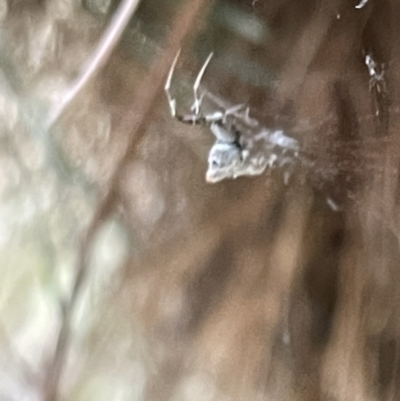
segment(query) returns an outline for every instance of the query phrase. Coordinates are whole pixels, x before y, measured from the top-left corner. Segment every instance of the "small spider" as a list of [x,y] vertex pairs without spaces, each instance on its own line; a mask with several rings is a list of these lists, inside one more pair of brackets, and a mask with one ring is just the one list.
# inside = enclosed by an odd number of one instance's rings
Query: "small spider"
[[208,168],[206,178],[207,182],[215,182],[220,180],[222,176],[227,176],[228,172],[239,168],[245,160],[247,155],[240,131],[235,126],[228,116],[233,116],[240,110],[244,110],[244,105],[242,104],[231,107],[224,112],[218,111],[206,114],[201,111],[202,102],[204,95],[200,96],[199,91],[200,82],[213,55],[212,52],[208,57],[200,70],[193,86],[194,96],[194,102],[191,108],[191,114],[179,115],[176,110],[176,99],[172,97],[170,90],[173,73],[179,56],[179,51],[173,62],[164,88],[166,92],[172,117],[183,123],[193,125],[202,125],[208,127],[215,137],[216,141],[209,153],[208,162]]
[[365,63],[368,69],[370,77],[369,90],[371,91],[375,90],[379,93],[385,93],[386,91],[385,71],[386,67],[384,63],[379,64],[373,59],[372,54],[366,53],[365,58]]

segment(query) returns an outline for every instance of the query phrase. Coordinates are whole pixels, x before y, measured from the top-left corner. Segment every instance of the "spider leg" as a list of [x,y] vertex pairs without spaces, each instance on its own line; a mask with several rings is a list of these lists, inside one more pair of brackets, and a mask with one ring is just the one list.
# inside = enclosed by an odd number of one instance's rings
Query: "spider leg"
[[167,80],[164,87],[167,97],[172,117],[177,117],[176,114],[176,99],[171,96],[170,90],[173,73],[175,69],[177,61],[179,57],[180,53],[180,48],[177,54],[174,59],[169,72],[168,75]]
[[254,119],[249,116],[250,109],[248,106],[247,108],[245,103],[241,104],[235,105],[227,109],[224,114],[224,118],[225,120],[228,115],[233,115],[233,116],[238,118],[244,120],[244,122],[250,126],[254,127],[258,125],[258,121]]
[[194,102],[191,108],[192,112],[193,110],[196,116],[200,114],[200,109],[201,103],[203,99],[203,94],[200,98],[199,95],[198,91],[200,84],[201,80],[210,61],[213,55],[213,52],[211,52],[202,67],[196,79],[193,87],[194,95]]
[[172,96],[170,91],[173,74],[180,54],[180,49],[174,59],[168,74],[164,89],[166,93],[171,114],[175,118],[179,121],[186,124],[195,125],[201,125],[208,124],[216,119],[213,115],[211,122],[205,117],[200,114],[200,108],[204,95],[199,97],[198,91],[202,77],[203,76],[207,66],[209,63],[213,54],[211,53],[202,67],[196,79],[195,83],[193,87],[195,100],[191,110],[194,111],[192,114],[185,115],[181,115],[177,114],[176,105],[176,99]]
[[246,111],[244,117],[247,124],[249,124],[251,126],[255,127],[259,125],[257,120],[252,118],[249,116],[250,108],[248,107],[247,106]]
[[236,113],[245,107],[245,104],[237,104],[239,105],[235,105],[225,110],[224,115],[224,121],[228,115],[231,115],[236,116]]

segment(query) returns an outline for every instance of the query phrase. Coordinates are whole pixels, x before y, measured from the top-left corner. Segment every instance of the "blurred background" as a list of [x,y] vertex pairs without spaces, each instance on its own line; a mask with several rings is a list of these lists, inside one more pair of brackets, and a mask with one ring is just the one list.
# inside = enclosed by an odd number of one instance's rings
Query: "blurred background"
[[[397,304],[400,300],[399,139],[400,44],[400,3],[395,0],[173,0],[0,0],[0,401],[12,401],[237,401],[241,400],[308,401],[394,401],[400,398],[400,325]],[[250,107],[250,116],[269,129],[281,129],[298,140],[308,163],[298,165],[287,184],[278,168],[259,176],[206,184],[207,154],[214,140],[207,127],[184,125],[171,117],[163,86],[178,48],[182,48],[171,86],[180,113],[188,113],[193,102],[192,85],[209,52],[215,53],[200,86],[223,106],[244,103]]]

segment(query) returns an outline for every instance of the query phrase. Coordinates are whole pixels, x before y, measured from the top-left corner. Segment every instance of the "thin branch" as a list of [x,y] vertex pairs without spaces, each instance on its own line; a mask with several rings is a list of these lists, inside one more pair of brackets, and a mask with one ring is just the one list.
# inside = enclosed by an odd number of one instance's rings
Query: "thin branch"
[[98,228],[113,209],[117,195],[117,189],[120,175],[126,164],[136,152],[137,146],[145,133],[152,107],[161,91],[169,68],[183,40],[188,34],[193,32],[193,26],[198,26],[199,16],[204,15],[205,5],[210,6],[212,2],[208,0],[192,0],[186,2],[176,18],[167,42],[167,47],[161,54],[154,64],[146,78],[137,89],[133,103],[129,108],[134,109],[135,113],[125,113],[123,118],[116,130],[128,135],[129,139],[125,152],[117,164],[104,195],[88,228],[83,236],[78,253],[78,261],[77,272],[70,300],[63,307],[63,318],[57,340],[56,349],[48,370],[44,385],[44,401],[54,401],[58,400],[59,385],[71,339],[71,322],[77,300],[86,281],[89,271],[89,260],[92,243]]
[[99,43],[98,47],[83,69],[82,74],[77,78],[60,103],[56,105],[50,110],[47,123],[47,129],[51,128],[60,117],[64,111],[89,81],[89,80],[95,76],[106,63],[111,53],[117,44],[123,32],[138,6],[141,0],[124,0],[120,5]]

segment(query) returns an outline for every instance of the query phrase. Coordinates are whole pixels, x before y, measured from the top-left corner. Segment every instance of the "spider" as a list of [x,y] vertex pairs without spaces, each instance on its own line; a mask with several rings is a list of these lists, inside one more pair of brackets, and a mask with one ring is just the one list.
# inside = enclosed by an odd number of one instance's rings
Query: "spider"
[[379,93],[385,94],[386,90],[385,71],[386,67],[384,63],[378,64],[373,58],[370,53],[366,53],[365,58],[365,63],[369,71],[370,78],[369,89],[370,91],[375,90]]
[[221,176],[226,176],[244,163],[247,155],[241,133],[232,122],[228,120],[227,116],[233,116],[240,110],[245,109],[243,104],[236,105],[225,110],[224,112],[218,111],[206,114],[202,112],[201,108],[204,95],[199,96],[199,88],[201,80],[212,57],[213,53],[209,55],[199,72],[193,85],[194,99],[190,114],[181,115],[177,113],[176,106],[176,99],[172,97],[170,90],[172,78],[180,52],[179,51],[173,62],[169,72],[165,86],[169,106],[172,117],[185,124],[196,125],[201,125],[210,129],[216,139],[214,144],[209,153],[208,162],[208,168],[206,178],[207,182],[214,182],[219,181]]

